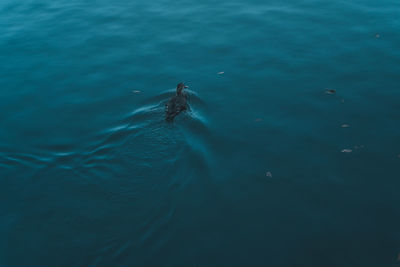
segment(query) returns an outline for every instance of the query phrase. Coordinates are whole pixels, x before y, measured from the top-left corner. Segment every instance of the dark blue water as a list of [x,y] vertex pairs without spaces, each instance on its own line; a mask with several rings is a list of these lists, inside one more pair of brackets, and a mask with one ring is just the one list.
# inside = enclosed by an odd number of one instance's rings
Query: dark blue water
[[[347,1],[297,0],[280,1],[240,0],[219,1],[203,0],[153,1],[3,0],[0,4],[0,109],[0,266],[373,266],[400,266],[400,3],[394,0],[351,0]],[[173,124],[164,122],[164,104],[173,95],[176,84],[182,81],[189,85],[191,111],[178,116]],[[336,90],[332,95],[325,90]]]

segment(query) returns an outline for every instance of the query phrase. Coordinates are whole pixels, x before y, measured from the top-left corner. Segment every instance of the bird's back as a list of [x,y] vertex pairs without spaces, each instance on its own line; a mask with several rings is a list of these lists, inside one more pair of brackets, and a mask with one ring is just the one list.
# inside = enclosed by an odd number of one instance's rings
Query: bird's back
[[179,94],[181,95],[176,95],[170,99],[168,103],[166,105],[166,121],[172,122],[177,115],[181,112],[187,109],[187,98],[186,94]]

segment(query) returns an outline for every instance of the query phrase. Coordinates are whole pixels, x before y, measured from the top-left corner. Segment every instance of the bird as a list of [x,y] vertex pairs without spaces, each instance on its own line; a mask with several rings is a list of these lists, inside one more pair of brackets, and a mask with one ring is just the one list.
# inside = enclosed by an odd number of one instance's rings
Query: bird
[[166,104],[166,109],[165,120],[168,122],[173,122],[174,118],[180,113],[188,109],[187,97],[188,98],[187,94],[182,91],[186,88],[189,88],[182,82],[177,85],[176,91],[176,95],[170,98],[170,99]]

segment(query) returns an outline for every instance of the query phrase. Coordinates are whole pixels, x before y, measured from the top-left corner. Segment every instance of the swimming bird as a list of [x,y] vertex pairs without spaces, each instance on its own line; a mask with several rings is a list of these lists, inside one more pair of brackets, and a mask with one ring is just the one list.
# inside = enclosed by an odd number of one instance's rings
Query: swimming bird
[[169,122],[173,122],[174,118],[181,112],[188,109],[187,98],[187,94],[183,92],[184,87],[185,88],[189,88],[183,83],[179,83],[177,86],[176,91],[176,95],[171,98],[166,105],[166,121]]

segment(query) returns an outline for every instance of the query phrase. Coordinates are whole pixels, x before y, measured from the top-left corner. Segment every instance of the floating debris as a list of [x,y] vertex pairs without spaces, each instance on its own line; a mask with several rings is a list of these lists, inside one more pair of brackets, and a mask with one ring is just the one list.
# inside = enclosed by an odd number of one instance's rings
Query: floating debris
[[397,157],[400,158],[400,154],[398,154]]
[[142,91],[137,90],[133,90],[133,93],[137,94],[141,92]]
[[268,171],[266,174],[267,177],[272,178],[272,173]]
[[354,150],[350,149],[344,149],[340,151],[343,153],[350,153]]
[[344,128],[348,128],[351,126],[348,124],[342,124],[341,127]]
[[257,118],[256,117],[255,122],[261,122],[263,120],[261,118]]
[[336,90],[332,89],[328,89],[324,92],[327,94],[328,94],[332,95],[336,93]]
[[380,38],[380,34],[377,34],[376,33],[375,38]]
[[399,252],[397,259],[397,261],[399,261],[400,263],[400,254]]
[[219,72],[216,74],[220,75],[224,74],[224,71],[220,71],[222,72]]
[[341,100],[342,105],[345,101],[344,99],[341,99]]

